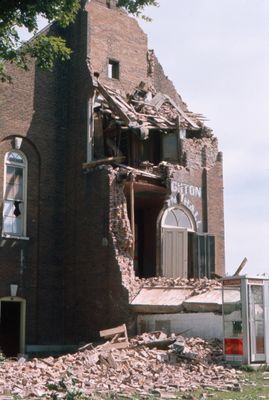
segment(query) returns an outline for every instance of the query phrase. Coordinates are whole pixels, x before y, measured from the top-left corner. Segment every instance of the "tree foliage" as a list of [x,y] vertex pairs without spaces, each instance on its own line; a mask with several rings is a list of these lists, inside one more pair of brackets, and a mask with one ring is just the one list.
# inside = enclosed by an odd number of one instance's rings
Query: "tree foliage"
[[125,8],[128,12],[135,15],[140,16],[143,9],[147,6],[158,6],[158,1],[156,0],[118,0],[118,6],[121,7]]
[[[59,36],[48,36],[40,34],[29,41],[25,43],[22,42],[17,31],[17,27],[25,27],[31,34],[36,35],[38,28],[37,18],[39,15],[45,18],[50,22],[55,21],[62,27],[66,27],[74,20],[81,5],[81,0],[0,0],[0,80],[12,80],[6,71],[5,63],[10,62],[15,64],[19,67],[27,70],[27,66],[29,57],[33,57],[37,59],[37,64],[41,69],[52,70],[56,60],[66,61],[70,58],[71,50],[67,47],[64,39]],[[136,15],[140,15],[144,7],[150,5],[158,5],[158,0],[118,0],[118,6],[125,8],[127,12]]]

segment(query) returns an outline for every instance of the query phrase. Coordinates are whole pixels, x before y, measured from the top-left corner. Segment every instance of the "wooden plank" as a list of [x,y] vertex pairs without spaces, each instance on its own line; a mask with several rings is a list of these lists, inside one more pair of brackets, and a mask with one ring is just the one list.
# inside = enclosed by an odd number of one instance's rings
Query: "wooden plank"
[[242,270],[247,262],[247,258],[245,257],[242,261],[240,265],[236,271],[233,276],[235,276],[239,275],[239,274]]
[[126,333],[126,327],[124,323],[123,325],[113,328],[100,331],[99,333],[101,337],[106,337],[113,336],[120,333]]
[[125,342],[110,343],[108,342],[103,345],[103,349],[105,350],[116,349],[120,349],[127,348],[129,346],[129,342],[123,341]]
[[98,89],[100,93],[107,101],[109,105],[116,114],[118,114],[123,121],[127,124],[128,126],[131,121],[130,119],[122,109],[118,102],[115,102],[115,100],[112,95],[109,94],[105,87],[103,87],[98,81]]

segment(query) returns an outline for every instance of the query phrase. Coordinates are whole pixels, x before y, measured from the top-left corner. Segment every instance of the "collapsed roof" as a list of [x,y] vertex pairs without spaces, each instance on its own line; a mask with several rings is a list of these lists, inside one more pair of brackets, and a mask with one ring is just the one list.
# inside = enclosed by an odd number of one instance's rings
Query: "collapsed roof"
[[156,92],[153,88],[145,89],[143,82],[136,88],[132,94],[124,96],[123,94],[104,85],[98,81],[95,83],[96,93],[94,105],[94,110],[111,116],[117,123],[130,129],[139,130],[141,139],[147,139],[149,135],[150,130],[158,130],[166,133],[182,129],[187,130],[200,132],[201,137],[212,137],[211,130],[204,126],[204,117],[200,114],[196,114],[182,108],[178,105],[167,95],[160,92]]

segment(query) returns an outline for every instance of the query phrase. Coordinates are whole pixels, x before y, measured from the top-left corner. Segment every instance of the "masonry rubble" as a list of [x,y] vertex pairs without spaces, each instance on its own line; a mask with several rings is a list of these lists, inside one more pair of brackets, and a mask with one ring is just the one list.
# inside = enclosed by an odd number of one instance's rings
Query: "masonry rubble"
[[159,287],[170,288],[184,288],[192,290],[189,297],[195,296],[201,294],[206,293],[215,289],[221,289],[222,285],[220,281],[213,279],[204,278],[200,279],[187,279],[179,277],[177,278],[172,278],[157,276],[159,277],[143,278],[136,278],[136,283],[139,288],[138,292],[142,287],[149,288],[155,288]]
[[[177,391],[186,392],[200,388],[222,390],[240,390],[241,377],[239,372],[225,364],[223,360],[221,343],[217,340],[207,341],[200,338],[185,338],[179,335],[173,335],[169,339],[162,331],[140,335],[130,339],[129,348],[119,349],[106,349],[106,343],[96,346],[88,346],[74,354],[68,354],[60,357],[34,358],[28,362],[24,357],[17,360],[9,359],[1,362],[0,396],[38,397],[50,398],[57,395],[57,398],[62,398],[68,393],[80,393],[87,396],[102,395],[113,392],[131,396],[135,394],[144,395],[152,393],[158,394],[162,397],[172,398]],[[167,343],[162,346],[158,346],[158,342]]]

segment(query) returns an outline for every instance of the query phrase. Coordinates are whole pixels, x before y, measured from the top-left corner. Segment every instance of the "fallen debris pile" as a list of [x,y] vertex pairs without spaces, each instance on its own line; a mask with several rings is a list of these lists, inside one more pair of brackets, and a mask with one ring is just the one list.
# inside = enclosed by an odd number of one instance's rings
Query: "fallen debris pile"
[[222,286],[221,282],[213,279],[204,278],[202,279],[190,279],[178,278],[156,277],[150,278],[139,278],[140,287],[173,287],[190,288],[193,290],[190,296],[193,296],[208,292],[208,291],[213,290],[219,288],[221,290]]
[[[127,395],[137,394],[144,395],[151,393],[158,394],[163,397],[172,398],[175,392],[193,390],[200,387],[205,388],[213,388],[217,390],[240,390],[239,377],[238,373],[233,369],[226,367],[222,360],[222,349],[219,341],[208,342],[200,338],[191,338],[187,339],[180,336],[169,338],[162,332],[157,332],[150,334],[146,334],[130,339],[130,347],[122,349],[112,348],[106,349],[107,344],[96,346],[84,346],[83,350],[57,358],[50,357],[41,359],[35,358],[29,361],[21,357],[18,361],[8,360],[1,363],[0,395],[16,395],[23,398],[44,396],[44,398],[65,398],[67,394],[81,394],[93,397],[95,393],[103,394],[110,392],[119,393]],[[158,342],[164,342],[159,349]]]

